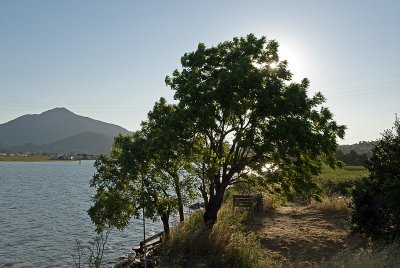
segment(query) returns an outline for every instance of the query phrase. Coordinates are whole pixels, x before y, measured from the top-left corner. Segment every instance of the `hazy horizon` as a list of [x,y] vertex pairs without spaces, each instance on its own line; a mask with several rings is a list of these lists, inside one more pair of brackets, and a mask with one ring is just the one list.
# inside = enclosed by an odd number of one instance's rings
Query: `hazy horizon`
[[400,1],[346,1],[322,2],[314,0],[305,2],[251,1],[204,1],[196,3],[180,1],[153,1],[142,3],[123,1],[112,3],[105,1],[15,1],[0,1],[0,31],[2,39],[0,46],[0,90],[0,125],[26,114],[38,114],[57,107],[64,107],[76,114],[118,125],[132,131],[137,130],[149,111],[161,96],[173,102],[173,92],[164,85],[164,78],[180,66],[180,57],[186,52],[194,51],[200,41],[209,47],[233,38],[251,33],[279,41],[281,59],[287,59],[296,83],[306,76],[311,82],[309,95],[319,91],[328,99],[325,105],[333,112],[335,121],[348,127],[345,140],[338,140],[339,144],[352,144],[361,141],[376,140],[384,130],[391,128],[399,110],[400,88],[400,36],[398,28],[400,24]]

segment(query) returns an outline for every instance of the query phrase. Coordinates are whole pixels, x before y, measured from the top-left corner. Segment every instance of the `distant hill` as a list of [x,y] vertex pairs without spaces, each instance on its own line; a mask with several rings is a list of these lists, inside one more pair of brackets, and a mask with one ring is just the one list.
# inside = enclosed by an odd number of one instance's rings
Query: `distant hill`
[[96,154],[108,152],[113,140],[113,137],[119,134],[129,134],[129,131],[119,126],[75,114],[64,108],[56,108],[39,114],[27,115],[22,116],[3,124],[0,124],[0,141],[1,149],[6,149],[15,151],[48,152],[60,153],[71,152]]
[[355,144],[349,145],[339,145],[338,150],[342,151],[342,153],[346,154],[350,153],[350,151],[354,150],[356,153],[361,154],[365,153],[369,154],[371,151],[371,150],[376,143],[376,141],[372,141],[368,142],[366,141],[362,141],[360,142]]

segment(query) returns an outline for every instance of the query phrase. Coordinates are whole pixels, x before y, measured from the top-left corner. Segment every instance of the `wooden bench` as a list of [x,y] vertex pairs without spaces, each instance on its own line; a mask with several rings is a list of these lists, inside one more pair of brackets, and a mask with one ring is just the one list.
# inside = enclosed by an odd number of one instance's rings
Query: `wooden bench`
[[242,207],[250,209],[252,217],[253,219],[254,217],[254,197],[251,195],[233,195],[233,209],[234,211],[235,207]]
[[160,232],[160,233],[154,235],[150,237],[145,239],[145,240],[140,242],[140,244],[132,248],[133,252],[134,250],[136,254],[140,254],[143,255],[144,253],[144,248],[146,248],[146,252],[154,248],[156,245],[161,244],[162,240],[163,239],[165,235],[164,232]]

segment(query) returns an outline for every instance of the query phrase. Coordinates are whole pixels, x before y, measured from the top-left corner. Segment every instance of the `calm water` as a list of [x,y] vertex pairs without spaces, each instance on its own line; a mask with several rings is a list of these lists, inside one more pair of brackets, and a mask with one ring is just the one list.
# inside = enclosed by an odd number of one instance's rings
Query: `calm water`
[[[94,173],[93,161],[83,161],[81,165],[76,162],[40,162],[36,163],[20,162],[0,162],[0,267],[71,267],[75,264],[72,256],[75,252],[75,239],[87,241],[93,238],[96,234],[87,212],[92,203],[91,198],[94,192],[88,185],[90,179]],[[133,220],[130,226],[122,232],[112,230],[105,254],[106,262],[110,263],[120,256],[128,252],[131,247],[139,242],[142,237],[141,221]],[[159,223],[148,223],[149,235],[162,229]]]

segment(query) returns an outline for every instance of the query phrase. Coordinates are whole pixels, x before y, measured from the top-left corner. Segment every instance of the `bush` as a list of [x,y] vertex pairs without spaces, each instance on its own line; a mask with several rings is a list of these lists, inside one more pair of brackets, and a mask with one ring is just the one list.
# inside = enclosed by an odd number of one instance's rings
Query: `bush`
[[352,227],[354,231],[362,233],[373,238],[394,239],[400,237],[400,140],[400,121],[396,118],[393,131],[389,130],[384,132],[382,137],[372,150],[372,155],[366,166],[370,173],[368,177],[357,182],[353,195]]
[[345,180],[340,180],[342,181],[334,180],[326,180],[321,182],[322,187],[327,194],[329,196],[336,195],[347,196],[351,196],[351,194],[356,184],[359,179],[347,179]]

